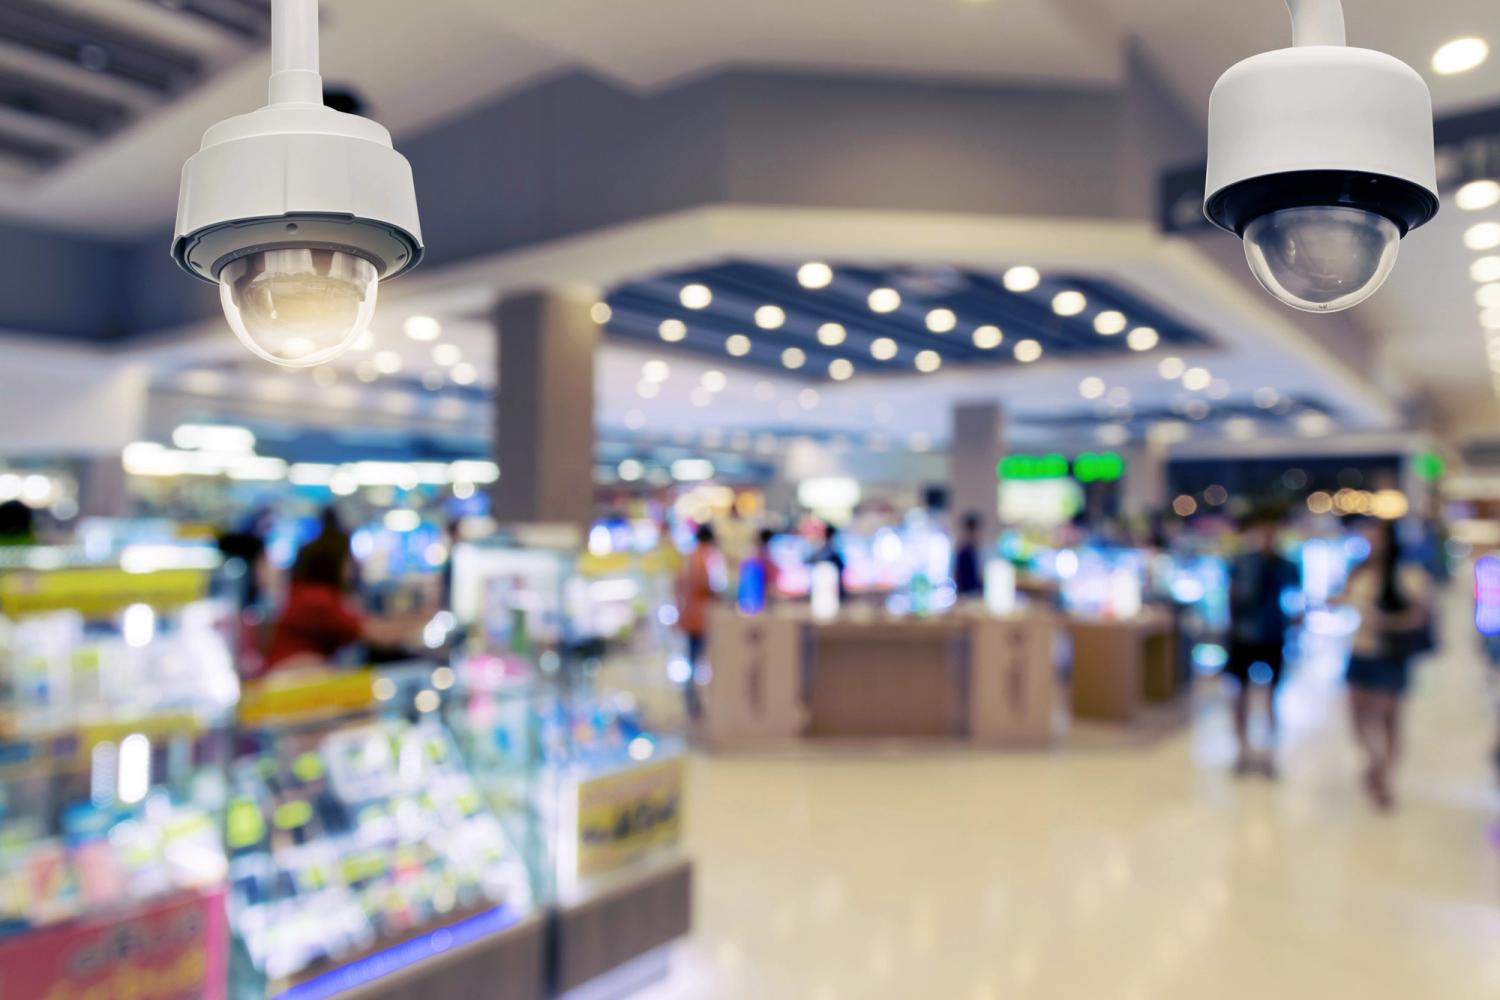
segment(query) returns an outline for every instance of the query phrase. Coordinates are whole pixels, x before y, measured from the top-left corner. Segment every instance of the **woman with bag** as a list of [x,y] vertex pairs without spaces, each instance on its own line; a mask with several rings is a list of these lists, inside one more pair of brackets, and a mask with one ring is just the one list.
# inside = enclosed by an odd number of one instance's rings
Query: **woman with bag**
[[1360,531],[1370,545],[1370,556],[1350,575],[1345,601],[1359,613],[1360,622],[1354,638],[1347,674],[1354,736],[1366,755],[1365,788],[1375,805],[1384,812],[1393,808],[1392,775],[1400,750],[1402,708],[1409,685],[1411,659],[1433,648],[1430,580],[1420,568],[1402,561],[1396,521],[1369,523]]

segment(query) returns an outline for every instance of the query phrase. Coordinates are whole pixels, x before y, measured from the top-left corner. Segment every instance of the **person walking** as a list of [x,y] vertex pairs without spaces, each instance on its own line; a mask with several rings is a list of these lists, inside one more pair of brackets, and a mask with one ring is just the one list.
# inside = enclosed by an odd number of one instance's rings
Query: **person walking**
[[984,589],[982,560],[980,550],[980,538],[981,518],[978,513],[970,512],[963,517],[959,543],[955,551],[953,570],[953,577],[956,594],[960,599],[981,596]]
[[718,594],[723,573],[714,530],[709,524],[703,524],[697,529],[695,547],[686,560],[678,587],[678,627],[686,639],[689,671],[684,684],[685,703],[690,718],[697,719],[701,713],[701,703],[698,695],[696,677],[703,658],[707,640],[709,611]]
[[[1229,596],[1230,638],[1225,673],[1238,681],[1233,706],[1234,727],[1238,746],[1235,774],[1243,775],[1258,771],[1268,777],[1275,777],[1275,741],[1278,727],[1276,701],[1283,674],[1288,618],[1283,603],[1284,592],[1299,586],[1298,568],[1276,550],[1279,519],[1263,512],[1247,519],[1241,526],[1243,549],[1231,563]],[[1257,685],[1265,688],[1268,744],[1258,758],[1250,737],[1250,709],[1252,696]]]
[[1432,648],[1431,589],[1427,575],[1417,566],[1403,562],[1397,521],[1365,523],[1360,530],[1370,547],[1369,557],[1350,575],[1344,601],[1360,614],[1347,672],[1353,733],[1365,756],[1364,788],[1380,811],[1390,811],[1395,803],[1391,779],[1401,751],[1403,702],[1409,688],[1412,658]]

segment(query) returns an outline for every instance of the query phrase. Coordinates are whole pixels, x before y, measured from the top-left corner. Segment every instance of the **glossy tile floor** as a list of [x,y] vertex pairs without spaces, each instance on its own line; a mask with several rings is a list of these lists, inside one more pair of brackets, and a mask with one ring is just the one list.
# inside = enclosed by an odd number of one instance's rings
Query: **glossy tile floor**
[[1400,811],[1388,818],[1374,814],[1358,790],[1335,652],[1314,656],[1285,690],[1281,781],[1235,780],[1226,772],[1233,750],[1222,696],[1202,698],[1191,725],[1145,748],[1099,745],[1047,754],[898,753],[696,758],[691,768],[689,849],[699,862],[697,933],[674,951],[671,977],[636,994],[647,999],[1101,998],[1183,1000],[1257,998],[1500,998],[1500,849],[1491,837],[1496,781],[1487,764],[1496,720],[1466,609],[1455,598],[1446,610],[1448,648],[1423,668],[1410,706],[1409,753],[1402,771]]

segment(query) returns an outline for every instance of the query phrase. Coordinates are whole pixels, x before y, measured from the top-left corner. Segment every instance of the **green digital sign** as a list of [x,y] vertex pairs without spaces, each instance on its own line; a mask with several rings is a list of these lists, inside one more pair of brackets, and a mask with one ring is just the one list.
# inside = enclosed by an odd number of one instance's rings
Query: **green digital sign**
[[1416,475],[1425,481],[1432,482],[1441,478],[1446,470],[1446,464],[1442,456],[1434,452],[1427,451],[1419,453],[1413,457],[1413,468]]
[[1053,453],[1042,455],[1012,454],[1002,459],[996,468],[1001,480],[1024,481],[1036,481],[1067,478],[1070,474],[1081,483],[1114,482],[1122,478],[1125,471],[1125,460],[1116,452],[1086,452],[1077,456],[1071,464],[1063,454]]

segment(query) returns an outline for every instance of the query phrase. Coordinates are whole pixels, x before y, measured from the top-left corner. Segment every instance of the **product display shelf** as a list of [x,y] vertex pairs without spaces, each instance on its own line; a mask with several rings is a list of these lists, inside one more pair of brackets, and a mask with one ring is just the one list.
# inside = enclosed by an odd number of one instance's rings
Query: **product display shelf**
[[230,916],[234,934],[234,997],[282,996],[299,1000],[336,995],[389,998],[426,994],[527,999],[544,995],[544,923],[537,914],[524,838],[515,835],[522,818],[500,816],[462,753],[453,728],[455,674],[447,665],[421,662],[349,674],[313,674],[271,678],[247,690],[226,824],[230,861]]
[[6,1000],[40,1000],[57,996],[224,997],[227,943],[223,903],[226,868],[220,830],[226,788],[230,711],[239,691],[223,630],[228,610],[205,600],[209,570],[183,567],[156,570],[90,562],[81,551],[9,550],[0,559],[0,842],[0,980]]
[[598,600],[615,601],[623,576],[601,576],[595,560],[585,573],[570,552],[490,543],[456,553],[455,612],[469,627],[470,642],[456,664],[462,697],[466,751],[499,808],[510,809],[523,798],[536,838],[534,881],[551,904],[551,986],[558,993],[592,982],[623,966],[664,956],[663,947],[690,930],[691,866],[680,853],[685,761],[680,741],[647,730],[630,695],[611,695],[596,688],[597,669],[623,641],[633,649],[648,638],[641,630],[626,629],[612,637],[595,633],[597,624],[614,620],[596,607]]

